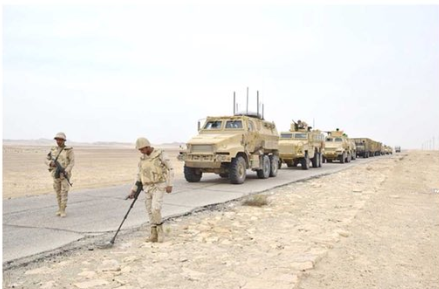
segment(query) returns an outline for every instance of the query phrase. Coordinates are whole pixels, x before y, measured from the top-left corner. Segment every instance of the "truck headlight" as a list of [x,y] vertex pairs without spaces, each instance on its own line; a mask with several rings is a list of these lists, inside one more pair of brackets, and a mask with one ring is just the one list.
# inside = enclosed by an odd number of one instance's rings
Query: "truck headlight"
[[215,159],[219,162],[229,161],[229,153],[225,153],[227,152],[223,153],[217,153],[215,157]]

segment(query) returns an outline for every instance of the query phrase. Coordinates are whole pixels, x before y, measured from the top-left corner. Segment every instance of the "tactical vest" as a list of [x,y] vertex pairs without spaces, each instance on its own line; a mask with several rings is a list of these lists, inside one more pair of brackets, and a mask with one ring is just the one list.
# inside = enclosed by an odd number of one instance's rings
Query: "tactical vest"
[[58,147],[52,147],[50,153],[52,159],[54,159],[58,156],[57,160],[63,168],[65,168],[70,164],[71,160],[70,160],[68,155],[70,150],[73,148],[69,147],[65,147],[64,149],[59,155],[59,152],[60,148]]
[[141,180],[143,184],[152,184],[161,183],[166,181],[166,169],[160,158],[162,152],[159,150],[154,150],[149,157],[146,155],[141,157],[140,164],[140,174]]

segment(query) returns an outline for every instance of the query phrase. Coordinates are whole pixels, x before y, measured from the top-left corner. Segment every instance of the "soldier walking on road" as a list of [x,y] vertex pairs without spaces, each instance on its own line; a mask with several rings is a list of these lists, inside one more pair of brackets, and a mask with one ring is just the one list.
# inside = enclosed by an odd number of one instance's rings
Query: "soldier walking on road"
[[75,163],[75,159],[73,149],[72,147],[68,147],[65,145],[66,139],[66,135],[61,132],[56,134],[54,138],[56,140],[57,146],[52,147],[46,159],[45,163],[49,166],[49,170],[53,178],[53,187],[56,193],[57,200],[58,204],[58,210],[55,215],[62,217],[66,217],[66,213],[65,211],[67,206],[68,194],[70,184],[71,174],[72,169]]
[[[164,238],[161,210],[163,201],[164,193],[171,193],[173,186],[173,169],[169,159],[164,152],[164,151],[151,147],[150,142],[145,138],[142,137],[137,139],[136,144],[136,148],[142,153],[138,166],[138,173],[136,179],[136,183],[141,182],[146,195],[145,203],[150,222],[150,238],[146,241],[155,242],[163,242]],[[134,198],[137,189],[137,185],[134,185],[129,196],[130,199]]]

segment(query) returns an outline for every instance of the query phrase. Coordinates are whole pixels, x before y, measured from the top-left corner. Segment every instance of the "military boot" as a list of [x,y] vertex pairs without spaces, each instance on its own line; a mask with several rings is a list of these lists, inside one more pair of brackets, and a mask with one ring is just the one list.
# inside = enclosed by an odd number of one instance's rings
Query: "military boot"
[[164,234],[163,227],[162,225],[158,225],[157,228],[157,240],[159,243],[163,243],[164,241]]
[[157,242],[158,240],[157,227],[155,226],[151,226],[151,230],[150,235],[146,240],[148,242]]
[[67,216],[65,211],[66,207],[66,205],[61,205],[60,212],[60,217],[64,218],[65,217]]

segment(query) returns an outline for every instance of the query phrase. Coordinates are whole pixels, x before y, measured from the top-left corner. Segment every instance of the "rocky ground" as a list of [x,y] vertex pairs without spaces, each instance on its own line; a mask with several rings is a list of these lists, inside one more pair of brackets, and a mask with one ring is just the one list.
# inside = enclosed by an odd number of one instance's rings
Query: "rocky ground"
[[257,202],[257,206],[250,206],[242,200],[230,203],[171,220],[166,225],[166,242],[159,244],[146,243],[147,232],[146,227],[117,239],[114,247],[102,251],[95,247],[72,251],[21,267],[3,271],[3,288],[12,288],[248,288],[439,288],[439,177],[439,154],[435,152],[411,152],[381,159],[334,174],[274,189],[253,197]]

